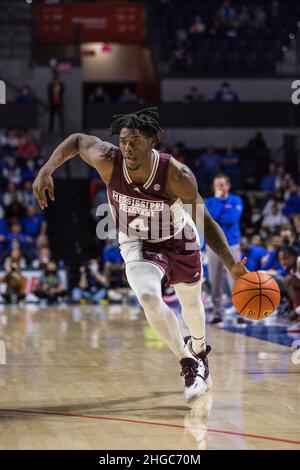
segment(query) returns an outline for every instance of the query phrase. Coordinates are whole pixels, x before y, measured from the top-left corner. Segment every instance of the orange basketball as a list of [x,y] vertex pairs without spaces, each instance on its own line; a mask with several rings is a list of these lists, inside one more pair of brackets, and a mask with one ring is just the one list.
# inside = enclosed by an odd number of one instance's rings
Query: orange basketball
[[262,320],[273,314],[280,302],[280,290],[278,285],[274,279],[268,274],[261,272],[249,272],[237,280],[234,285],[232,292],[232,298],[233,304],[236,309],[242,316],[252,320]]

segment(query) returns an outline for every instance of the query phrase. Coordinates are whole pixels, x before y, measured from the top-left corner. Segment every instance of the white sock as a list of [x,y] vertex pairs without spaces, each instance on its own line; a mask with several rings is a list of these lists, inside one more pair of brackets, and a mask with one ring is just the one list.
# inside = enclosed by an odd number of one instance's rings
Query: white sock
[[205,312],[202,300],[201,299],[201,284],[199,283],[191,285],[181,283],[174,286],[178,297],[182,307],[182,315],[184,320],[190,331],[192,338],[192,348],[195,354],[199,353],[203,350],[205,350]]
[[191,346],[192,350],[195,354],[199,354],[201,352],[206,350],[206,346],[204,341],[204,337],[198,338],[196,338],[192,336],[191,339]]

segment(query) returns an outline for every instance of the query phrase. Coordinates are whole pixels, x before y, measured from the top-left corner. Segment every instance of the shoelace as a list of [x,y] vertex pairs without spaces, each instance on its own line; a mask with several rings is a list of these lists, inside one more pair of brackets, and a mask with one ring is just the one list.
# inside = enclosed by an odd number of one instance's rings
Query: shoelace
[[198,370],[198,366],[195,364],[194,366],[188,367],[184,367],[180,375],[185,377],[185,383],[188,387],[191,386],[194,382],[194,380],[198,374],[197,375]]

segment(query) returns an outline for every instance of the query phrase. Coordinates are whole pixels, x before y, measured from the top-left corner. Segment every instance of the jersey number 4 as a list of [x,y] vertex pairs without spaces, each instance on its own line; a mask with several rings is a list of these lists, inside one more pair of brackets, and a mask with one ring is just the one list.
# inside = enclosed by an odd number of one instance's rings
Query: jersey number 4
[[144,218],[140,218],[138,217],[134,219],[129,223],[129,227],[132,229],[136,231],[147,231],[148,229],[148,225],[146,225],[145,220]]

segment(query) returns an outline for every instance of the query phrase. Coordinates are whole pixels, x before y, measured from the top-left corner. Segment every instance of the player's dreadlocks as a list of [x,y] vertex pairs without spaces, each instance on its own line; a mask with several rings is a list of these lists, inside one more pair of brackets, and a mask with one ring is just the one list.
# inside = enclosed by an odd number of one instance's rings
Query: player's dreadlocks
[[118,114],[113,116],[114,121],[112,123],[109,129],[112,135],[119,134],[122,128],[138,129],[147,136],[155,138],[155,144],[159,143],[159,134],[162,130],[157,119],[159,115],[156,107],[150,107],[141,110],[134,113],[128,114]]

